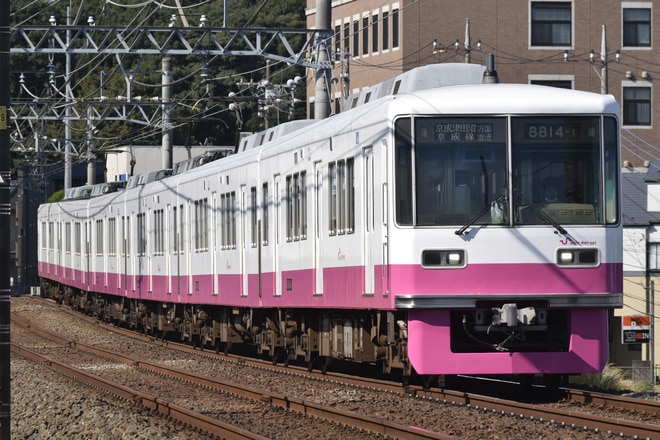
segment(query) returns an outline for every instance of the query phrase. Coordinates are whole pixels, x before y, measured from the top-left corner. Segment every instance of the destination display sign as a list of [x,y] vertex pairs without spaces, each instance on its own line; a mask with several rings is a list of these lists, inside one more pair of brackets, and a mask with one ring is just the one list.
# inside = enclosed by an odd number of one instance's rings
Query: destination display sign
[[434,140],[438,142],[493,142],[493,124],[483,123],[435,123]]
[[441,143],[483,144],[502,143],[506,142],[506,121],[502,118],[456,118],[448,117],[446,118],[420,118],[416,119],[416,134],[415,139],[418,144]]
[[535,117],[531,118],[512,118],[512,126],[515,142],[534,143],[548,144],[553,143],[591,143],[596,141],[600,138],[599,119],[592,117]]

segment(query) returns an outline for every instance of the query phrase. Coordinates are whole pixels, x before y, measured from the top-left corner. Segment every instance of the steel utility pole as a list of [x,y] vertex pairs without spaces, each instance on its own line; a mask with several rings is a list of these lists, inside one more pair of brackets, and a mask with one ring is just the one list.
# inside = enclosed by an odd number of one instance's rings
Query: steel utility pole
[[[318,34],[318,39],[316,42],[316,47],[318,63],[320,67],[316,70],[315,77],[315,91],[314,114],[314,119],[324,119],[330,116],[330,80],[331,72],[329,63],[328,48],[330,44],[330,38]],[[317,0],[316,5],[316,30],[327,30],[331,29],[331,4],[330,0]]]
[[9,109],[10,103],[9,81],[10,75],[10,0],[0,0],[0,84],[4,85],[0,89],[0,252],[0,440],[10,440],[11,436],[10,375],[10,284],[9,268],[10,264],[10,234],[9,230],[10,222],[10,172],[11,168],[10,155]]

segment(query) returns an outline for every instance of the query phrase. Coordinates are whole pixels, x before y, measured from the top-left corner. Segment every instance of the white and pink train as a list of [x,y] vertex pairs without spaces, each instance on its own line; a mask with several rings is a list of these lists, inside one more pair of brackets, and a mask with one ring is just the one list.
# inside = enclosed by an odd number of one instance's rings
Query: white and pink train
[[622,239],[619,180],[619,107],[611,96],[541,86],[482,83],[483,66],[448,64],[418,68],[352,96],[341,113],[324,120],[293,121],[244,138],[232,154],[201,157],[165,170],[132,177],[128,182],[73,189],[62,202],[41,205],[39,212],[39,272],[45,293],[109,321],[127,323],[146,332],[178,332],[184,340],[226,351],[238,343],[251,344],[275,361],[306,360],[310,368],[318,360],[323,371],[332,358],[379,364],[383,372],[401,371],[405,381],[414,370],[421,375],[487,374],[558,375],[600,371],[608,359],[608,315],[622,304]]

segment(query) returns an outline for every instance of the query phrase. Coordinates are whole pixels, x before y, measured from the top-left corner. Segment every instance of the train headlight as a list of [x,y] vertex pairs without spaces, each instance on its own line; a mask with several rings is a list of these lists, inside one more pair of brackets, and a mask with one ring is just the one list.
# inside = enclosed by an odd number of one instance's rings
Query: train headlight
[[575,260],[575,253],[571,251],[560,251],[559,254],[558,263],[561,265],[572,264]]
[[463,260],[463,257],[462,252],[449,252],[447,256],[447,261],[449,265],[461,265]]
[[559,249],[557,252],[557,264],[561,266],[578,266],[583,267],[587,266],[594,267],[599,265],[599,253],[598,249],[588,248],[572,248],[570,249]]
[[445,268],[452,267],[461,267],[465,266],[465,254],[464,250],[424,250],[422,253],[422,265],[425,267],[441,267]]

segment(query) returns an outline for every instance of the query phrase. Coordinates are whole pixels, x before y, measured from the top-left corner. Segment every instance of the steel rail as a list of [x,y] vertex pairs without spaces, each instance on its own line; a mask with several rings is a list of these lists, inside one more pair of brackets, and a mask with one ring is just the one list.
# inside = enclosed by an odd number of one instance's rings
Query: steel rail
[[[413,440],[446,440],[455,437],[371,416],[303,400],[272,392],[267,392],[227,381],[211,378],[179,369],[139,360],[86,344],[65,338],[33,325],[27,320],[14,315],[18,324],[27,328],[32,332],[55,342],[62,343],[91,354],[118,362],[131,365],[137,368],[214,390],[293,411],[320,419],[400,439]],[[134,401],[138,395],[138,400],[146,400],[147,407],[168,415],[167,408],[176,408],[175,413],[180,414],[181,408],[151,396],[144,398],[138,393],[130,389],[119,396]],[[195,418],[193,426],[213,432],[200,425],[200,421]],[[79,372],[86,377],[96,377],[87,373]],[[66,366],[67,371],[71,370],[80,371]],[[103,383],[108,382],[100,378]],[[56,362],[49,359],[48,362]]]
[[87,373],[26,348],[12,342],[11,346],[12,352],[38,363],[44,364],[56,371],[74,380],[103,391],[124,400],[131,402],[192,427],[206,432],[217,437],[236,440],[252,439],[257,440],[266,440],[267,438],[195,412],[166,401],[158,397],[149,395],[132,389],[128,387],[111,382],[92,374]]
[[[445,404],[465,406],[476,410],[496,412],[505,415],[553,422],[586,430],[611,432],[641,438],[660,438],[660,425],[594,415],[573,411],[551,408],[536,404],[530,404],[459,391],[444,389],[434,389],[426,390],[418,386],[403,387],[397,383],[336,373],[323,374],[316,372],[309,373],[305,368],[289,365],[286,369],[293,370],[297,374],[370,388],[382,389],[391,392],[406,394],[412,397],[434,400]],[[660,403],[647,400],[625,398],[620,396],[574,390],[567,390],[567,397],[582,403],[654,414],[660,413]],[[199,354],[201,350],[182,344],[162,341],[164,345],[184,351]],[[237,361],[263,368],[273,368],[272,364],[264,361],[240,358],[236,357]],[[91,317],[75,313],[79,317],[98,324],[99,321]],[[61,310],[72,313],[67,307],[57,305]],[[160,340],[153,337],[146,337],[153,342],[161,342]],[[135,336],[135,332],[125,331],[129,335]],[[122,330],[113,327],[113,331]]]

